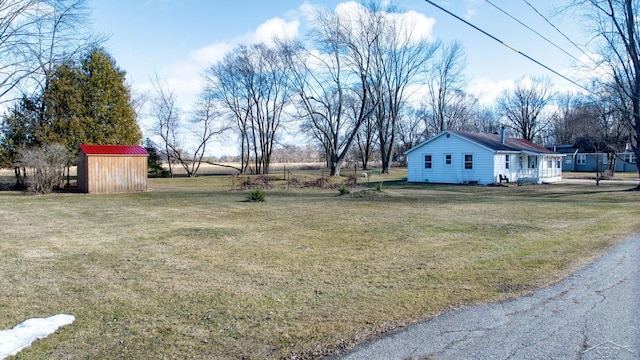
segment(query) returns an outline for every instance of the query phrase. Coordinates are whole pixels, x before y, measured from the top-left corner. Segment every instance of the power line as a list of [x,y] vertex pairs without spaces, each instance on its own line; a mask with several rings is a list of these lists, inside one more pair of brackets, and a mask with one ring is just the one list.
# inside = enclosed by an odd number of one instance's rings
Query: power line
[[589,67],[589,66],[561,47],[534,29],[530,27],[512,15],[489,0],[484,0],[489,4],[498,10],[518,23],[532,32],[556,48],[583,65]]
[[586,56],[595,64],[597,62],[587,53],[576,43],[572,40],[565,34],[554,24],[535,7],[527,0],[522,0],[552,27],[561,35],[583,54]]
[[435,7],[455,18],[459,20],[478,31],[494,40],[540,66],[549,71],[571,83],[581,88],[590,93],[592,93],[592,91],[564,75],[526,54],[518,50],[512,46],[506,43],[482,29],[448,10],[436,4],[430,0],[425,0],[426,2]]

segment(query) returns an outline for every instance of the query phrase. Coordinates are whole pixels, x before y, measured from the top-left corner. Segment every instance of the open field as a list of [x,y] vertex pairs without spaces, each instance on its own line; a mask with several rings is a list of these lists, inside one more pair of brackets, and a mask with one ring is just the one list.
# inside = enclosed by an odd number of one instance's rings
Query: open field
[[[263,203],[246,203],[246,192],[233,190],[230,176],[205,176],[196,178],[150,179],[148,193],[115,195],[54,194],[36,197],[8,191],[0,192],[0,329],[7,329],[26,319],[64,313],[75,315],[77,321],[20,353],[19,359],[154,358],[240,359],[289,358],[314,358],[336,353],[378,334],[427,318],[456,307],[519,296],[559,280],[640,229],[640,191],[624,191],[631,186],[617,183],[495,187],[479,187],[405,184],[406,172],[399,170],[388,176],[375,175],[359,181],[373,185],[384,181],[382,193],[372,190],[340,196],[336,189],[285,189],[277,182]],[[294,176],[319,177],[323,174],[297,172]]]

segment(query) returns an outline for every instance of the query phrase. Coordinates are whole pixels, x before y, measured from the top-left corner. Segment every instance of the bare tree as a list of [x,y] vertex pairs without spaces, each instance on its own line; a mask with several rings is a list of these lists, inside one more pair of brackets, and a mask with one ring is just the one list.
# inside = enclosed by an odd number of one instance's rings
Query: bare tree
[[44,94],[54,67],[96,45],[103,41],[104,37],[93,34],[89,26],[90,9],[87,5],[88,0],[1,0],[0,5],[0,103],[14,100],[9,94],[15,90],[22,94],[30,94],[34,92]]
[[551,131],[555,144],[573,144],[578,137],[585,136],[596,131],[597,118],[598,118],[597,112],[592,111],[593,107],[588,105],[594,105],[594,99],[590,99],[583,95],[571,93],[566,93],[558,96],[557,104],[558,108],[551,125]]
[[217,106],[216,99],[209,93],[205,91],[201,96],[198,102],[196,110],[190,126],[192,130],[194,141],[194,149],[191,158],[190,166],[185,166],[188,162],[181,162],[186,171],[189,176],[196,176],[205,156],[207,147],[213,140],[217,136],[227,131],[230,127],[229,123],[221,116]]
[[463,72],[466,65],[466,59],[463,48],[461,43],[456,41],[442,46],[438,49],[437,56],[429,73],[429,79],[427,83],[428,95],[428,101],[431,118],[429,121],[431,131],[436,134],[448,129],[457,130],[454,121],[460,119],[454,114],[450,113],[462,107],[457,104],[466,98],[463,87],[466,83],[466,79]]
[[430,133],[437,134],[445,130],[468,131],[472,131],[476,130],[473,120],[477,115],[478,100],[476,97],[461,90],[450,91],[446,102],[443,106],[439,115],[435,116],[431,113],[428,113],[432,115],[425,118]]
[[549,124],[553,118],[544,113],[553,96],[553,92],[551,82],[546,78],[535,78],[530,80],[524,79],[517,81],[514,88],[505,90],[497,100],[499,112],[502,114],[505,120],[505,125],[513,130],[520,136],[526,140],[530,141],[534,141]]
[[207,73],[208,90],[212,93],[212,98],[219,100],[226,110],[236,121],[240,134],[242,146],[243,170],[248,168],[250,157],[254,157],[252,171],[258,173],[268,173],[271,155],[285,115],[284,110],[291,100],[291,88],[288,83],[289,79],[285,71],[286,61],[281,48],[264,44],[258,44],[250,46],[241,46],[224,58],[222,62],[212,66]]
[[[616,103],[620,108],[622,114],[633,130],[633,146],[637,159],[640,159],[640,147],[638,143],[640,136],[640,29],[637,22],[640,17],[640,1],[636,0],[576,0],[572,3],[580,11],[584,12],[592,27],[592,31],[599,47],[598,51],[602,57],[602,64],[607,70],[607,77],[599,80],[602,85],[611,87],[610,93],[615,94],[622,100]],[[638,171],[640,176],[640,161],[637,161]],[[640,182],[636,189],[640,190]]]
[[499,117],[496,113],[493,108],[485,107],[480,107],[475,113],[472,119],[472,125],[474,130],[481,133],[499,133],[501,126],[499,121]]
[[34,72],[36,68],[33,62],[28,60],[28,45],[36,39],[37,27],[41,19],[37,11],[40,6],[45,4],[42,0],[4,0],[0,2],[0,101],[5,102],[15,100],[11,98],[7,98],[7,95],[23,82],[24,80]]
[[250,65],[246,69],[252,81],[246,83],[254,109],[251,114],[251,135],[254,152],[256,173],[268,173],[271,160],[271,156],[284,116],[285,107],[290,103],[292,97],[291,88],[288,83],[289,79],[286,74],[285,67],[286,62],[281,51],[276,47],[269,47],[263,44],[251,46],[252,55],[246,63]]
[[[372,117],[366,117],[363,122],[360,129],[356,135],[357,157],[360,158],[361,165],[363,170],[369,170],[369,163],[374,157],[374,153],[376,149],[377,135],[377,128],[375,119]],[[351,113],[354,119],[357,115],[357,107],[350,107]]]
[[420,84],[424,83],[426,70],[428,64],[438,47],[438,43],[433,43],[414,32],[415,26],[404,18],[392,15],[398,12],[392,7],[382,8],[380,2],[372,1],[363,8],[360,22],[363,29],[369,34],[373,34],[374,67],[369,76],[370,87],[377,106],[374,115],[378,132],[378,139],[383,173],[389,173],[394,154],[398,123],[409,96],[411,87]]
[[[424,117],[425,117],[424,108],[414,108],[409,106],[404,109],[404,111],[397,124],[397,135],[398,139],[397,146],[397,154],[400,155],[406,151],[416,146],[422,141],[426,140],[426,133]],[[404,157],[400,158],[406,163]]]
[[[157,76],[153,81],[156,95],[151,104],[152,108],[152,114],[155,118],[154,133],[161,139],[163,150],[169,169],[170,176],[174,175],[173,163],[178,163],[190,178],[197,176],[208,146],[216,136],[221,134],[228,130],[230,126],[220,114],[217,100],[213,94],[207,90],[203,91],[197,103],[196,108],[187,127],[182,121],[182,115],[176,104],[177,99],[174,91],[167,84],[160,81]],[[185,127],[189,128],[189,132],[185,133]]]
[[170,176],[174,176],[173,166],[172,165],[175,160],[175,157],[181,153],[181,146],[179,136],[179,110],[176,104],[176,96],[174,90],[168,87],[167,83],[161,81],[156,74],[153,84],[156,95],[151,101],[151,111],[152,115],[155,119],[154,132],[161,140],[164,154],[169,170]]
[[375,34],[369,34],[354,25],[349,18],[343,18],[340,14],[322,9],[317,12],[311,25],[310,38],[318,50],[310,51],[300,44],[290,46],[289,71],[292,77],[292,84],[297,94],[297,102],[300,115],[303,119],[302,130],[323,146],[331,176],[339,176],[346,156],[353,144],[363,122],[370,117],[374,107],[371,101],[371,94],[367,80],[372,64],[372,38]]
[[206,89],[221,105],[224,114],[235,122],[239,134],[241,150],[241,172],[245,174],[248,170],[251,156],[250,127],[250,117],[253,110],[253,104],[247,90],[245,83],[242,60],[247,58],[247,47],[240,47],[235,49],[224,57],[223,60],[211,66],[207,71],[205,75]]

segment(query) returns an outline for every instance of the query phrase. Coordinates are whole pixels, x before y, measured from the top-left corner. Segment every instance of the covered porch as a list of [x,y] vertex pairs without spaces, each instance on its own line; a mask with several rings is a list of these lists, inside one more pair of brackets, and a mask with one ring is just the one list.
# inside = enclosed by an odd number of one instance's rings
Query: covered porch
[[547,183],[562,181],[562,162],[564,155],[558,154],[542,154],[523,152],[520,156],[520,166],[516,177],[518,182],[538,183],[536,184]]

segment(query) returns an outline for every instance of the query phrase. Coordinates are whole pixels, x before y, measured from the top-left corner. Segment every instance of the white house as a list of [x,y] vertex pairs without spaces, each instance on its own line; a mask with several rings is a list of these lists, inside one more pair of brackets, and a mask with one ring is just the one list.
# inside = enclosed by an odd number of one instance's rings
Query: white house
[[492,184],[504,181],[515,182],[530,182],[539,183],[560,181],[562,177],[562,160],[565,155],[554,152],[544,147],[519,138],[505,138],[504,131],[500,134],[486,134],[452,131],[445,131],[405,152],[408,164],[408,182],[417,182],[446,183],[458,184],[469,183]]

